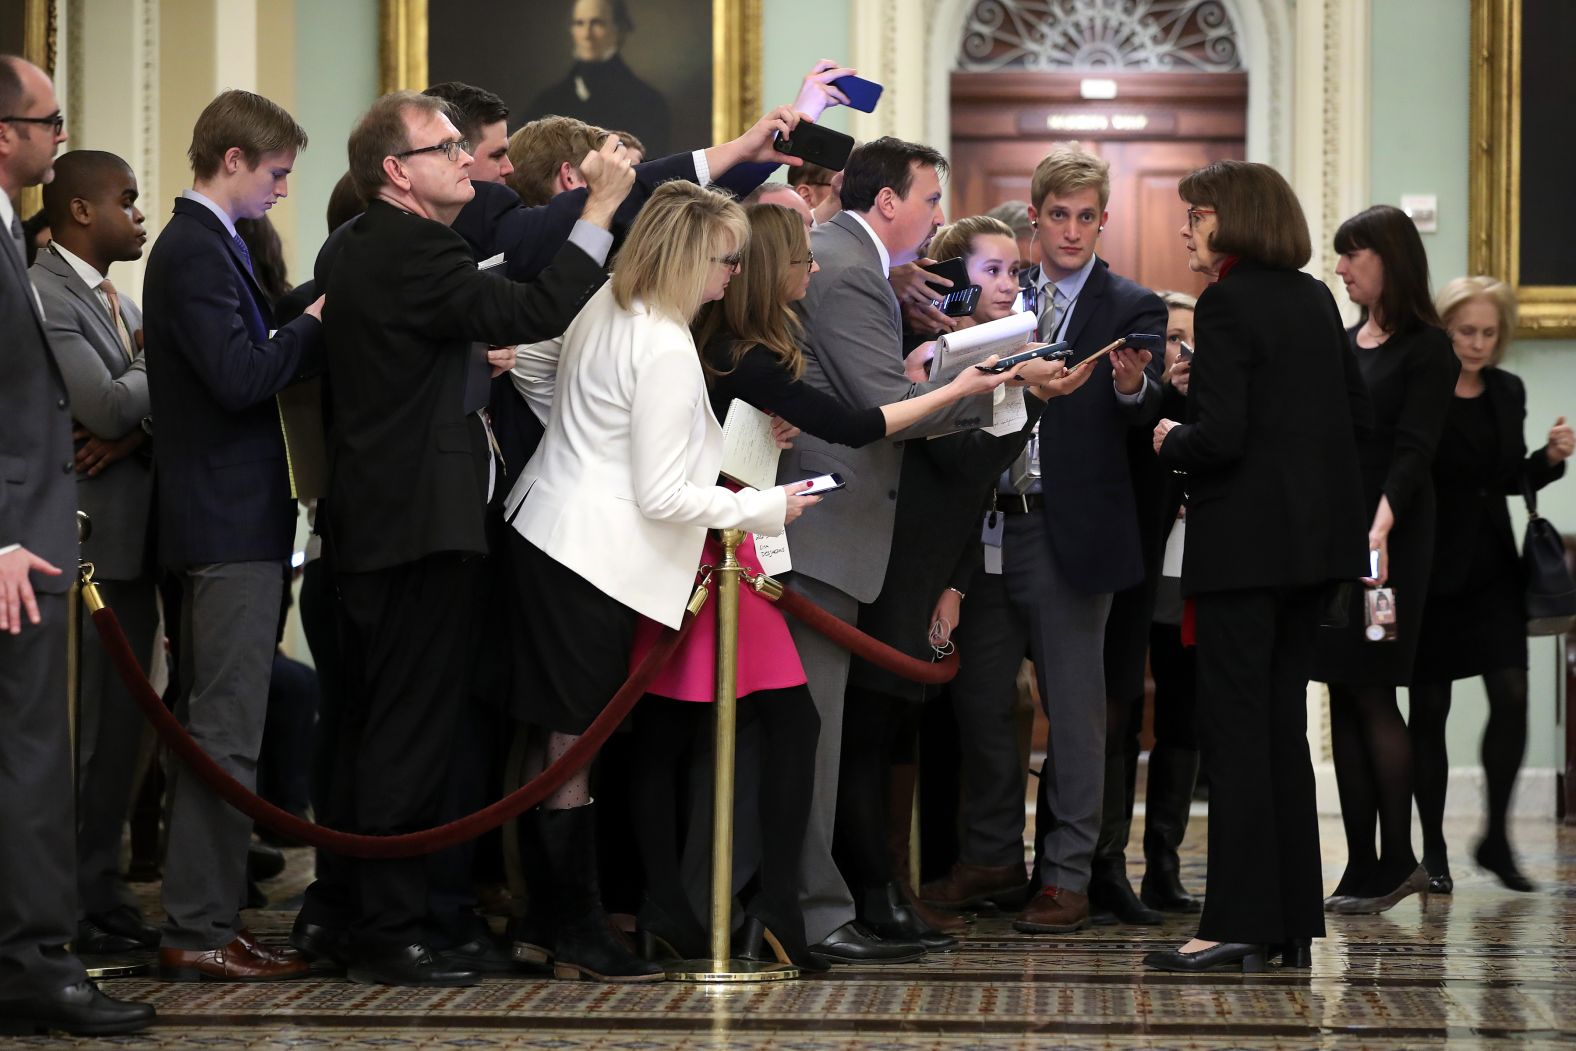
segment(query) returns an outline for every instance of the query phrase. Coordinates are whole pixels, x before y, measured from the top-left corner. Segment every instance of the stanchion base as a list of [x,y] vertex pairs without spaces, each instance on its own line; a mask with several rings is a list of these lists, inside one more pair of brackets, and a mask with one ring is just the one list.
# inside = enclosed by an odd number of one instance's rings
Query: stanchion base
[[749,983],[797,979],[800,975],[799,969],[791,964],[734,959],[727,961],[725,969],[716,969],[714,960],[708,958],[675,962],[667,971],[665,976],[667,981],[713,984]]
[[153,963],[144,956],[128,954],[129,955],[105,955],[92,957],[93,962],[85,967],[88,978],[94,980],[139,977],[151,974],[154,969]]

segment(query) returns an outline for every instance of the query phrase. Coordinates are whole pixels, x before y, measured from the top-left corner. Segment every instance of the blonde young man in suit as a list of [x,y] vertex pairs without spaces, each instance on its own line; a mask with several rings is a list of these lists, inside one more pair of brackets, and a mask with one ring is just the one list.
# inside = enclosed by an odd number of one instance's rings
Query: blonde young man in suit
[[[140,258],[145,240],[135,174],[119,156],[97,151],[72,151],[57,160],[54,180],[44,188],[43,201],[54,239],[39,254],[30,274],[44,306],[48,339],[68,391],[79,444],[75,455],[79,505],[91,518],[92,531],[82,544],[82,557],[94,563],[96,580],[124,627],[145,673],[150,667],[157,622],[155,585],[146,551],[153,479],[144,423],[151,411],[141,348],[142,312],[107,277],[112,263]],[[90,638],[82,650],[82,698],[78,777],[78,930],[74,945],[82,953],[119,952],[158,945],[158,931],[144,922],[137,900],[119,874],[119,847],[143,724],[112,665]]]

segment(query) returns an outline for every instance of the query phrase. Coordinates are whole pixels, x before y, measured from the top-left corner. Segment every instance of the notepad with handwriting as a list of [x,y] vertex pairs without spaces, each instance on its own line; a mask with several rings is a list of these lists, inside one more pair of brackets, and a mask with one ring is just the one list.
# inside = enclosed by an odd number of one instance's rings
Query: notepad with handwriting
[[735,398],[730,405],[723,423],[724,453],[721,474],[740,484],[763,490],[775,486],[780,450],[772,436],[770,416],[741,400]]

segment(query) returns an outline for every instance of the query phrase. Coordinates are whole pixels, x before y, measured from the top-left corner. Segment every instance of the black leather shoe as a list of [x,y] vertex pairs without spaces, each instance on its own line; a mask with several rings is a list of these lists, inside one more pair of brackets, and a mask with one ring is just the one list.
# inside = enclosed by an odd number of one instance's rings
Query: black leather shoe
[[1179,950],[1158,951],[1147,954],[1144,959],[1145,966],[1158,970],[1181,973],[1200,973],[1229,968],[1239,967],[1243,974],[1266,971],[1266,952],[1263,944],[1221,943],[1193,953],[1184,953]]
[[309,961],[326,961],[339,967],[347,967],[351,961],[350,942],[348,932],[342,929],[306,922],[298,916],[287,941]]
[[890,941],[917,943],[927,951],[945,952],[955,950],[959,944],[957,939],[930,926],[905,902],[900,885],[895,882],[890,882],[884,886],[867,890],[861,897],[858,921],[871,932]]
[[89,918],[79,923],[70,949],[78,955],[85,956],[128,953],[148,948],[143,943],[135,939],[106,931]]
[[1140,899],[1144,904],[1162,912],[1196,913],[1201,911],[1201,902],[1187,891],[1176,871],[1150,868],[1146,872],[1141,884]]
[[398,949],[362,954],[347,970],[347,978],[354,983],[406,986],[449,987],[476,985],[481,977],[476,971],[455,966],[423,944],[416,943]]
[[42,1035],[55,1030],[77,1035],[109,1035],[131,1033],[145,1029],[155,1021],[155,1009],[150,1005],[117,1000],[107,996],[89,981],[85,980],[53,993],[22,1000],[0,1000],[0,1032],[9,1035]]
[[1519,870],[1512,851],[1507,841],[1493,841],[1485,839],[1475,848],[1474,857],[1479,866],[1495,875],[1505,887],[1511,890],[1524,893],[1535,891],[1537,886]]
[[160,941],[160,933],[157,928],[145,922],[140,914],[133,908],[123,907],[104,913],[86,915],[86,921],[104,933],[131,940],[140,948],[157,948]]
[[1095,913],[1110,913],[1120,923],[1131,925],[1161,925],[1165,918],[1161,913],[1145,905],[1133,891],[1125,876],[1116,876],[1101,874],[1094,877],[1088,888],[1091,911],[1091,922],[1099,924],[1099,920],[1093,917]]
[[1302,938],[1267,946],[1266,957],[1273,960],[1278,957],[1283,968],[1302,969],[1311,968],[1311,938]]
[[248,850],[248,874],[250,879],[260,882],[274,878],[283,872],[286,866],[286,860],[282,852],[277,848],[259,843],[251,843]]
[[833,963],[856,964],[886,964],[910,962],[922,958],[926,952],[925,947],[917,942],[888,940],[870,931],[857,921],[851,921],[838,928],[817,944],[810,946],[810,951]]
[[446,965],[457,969],[474,971],[480,974],[512,974],[517,968],[511,951],[489,938],[479,937],[463,944],[440,950],[437,954]]

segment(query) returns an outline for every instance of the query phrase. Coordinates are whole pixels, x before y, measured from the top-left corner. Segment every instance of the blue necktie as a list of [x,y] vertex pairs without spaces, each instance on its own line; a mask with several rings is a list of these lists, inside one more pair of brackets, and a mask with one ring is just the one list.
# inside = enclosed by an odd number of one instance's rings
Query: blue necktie
[[244,263],[249,274],[254,273],[252,262],[249,251],[244,241],[239,234],[232,234],[232,240]]

